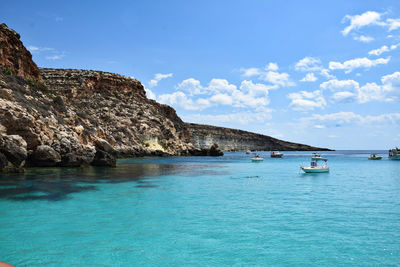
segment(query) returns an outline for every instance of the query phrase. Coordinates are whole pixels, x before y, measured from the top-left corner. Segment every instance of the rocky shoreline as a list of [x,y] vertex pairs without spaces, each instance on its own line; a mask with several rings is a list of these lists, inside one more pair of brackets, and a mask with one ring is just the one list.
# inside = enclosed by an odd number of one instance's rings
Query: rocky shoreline
[[[0,24],[0,171],[19,172],[25,167],[71,167],[91,165],[96,166],[116,166],[116,158],[151,156],[219,156],[223,154],[220,149],[255,149],[262,148],[286,150],[322,150],[314,147],[291,143],[265,136],[261,138],[251,133],[218,127],[183,123],[172,107],[158,103],[147,98],[143,85],[137,80],[116,74],[99,71],[68,69],[60,69],[38,68],[29,52],[20,40],[19,35],[4,24]],[[233,143],[232,147],[226,146],[229,142]],[[259,146],[258,142],[264,142],[264,146]],[[247,142],[247,146],[243,146],[243,142]]]

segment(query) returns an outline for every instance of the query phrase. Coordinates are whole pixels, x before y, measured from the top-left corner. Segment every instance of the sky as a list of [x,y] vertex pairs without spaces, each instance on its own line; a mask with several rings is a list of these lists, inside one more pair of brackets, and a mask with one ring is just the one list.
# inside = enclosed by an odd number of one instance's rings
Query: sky
[[116,73],[137,79],[145,86],[148,97],[172,106],[184,121],[234,128],[260,133],[284,140],[334,149],[388,149],[400,145],[400,1],[341,1],[269,1],[265,0],[227,1],[90,1],[0,1],[0,21],[21,34],[21,40],[30,51],[39,67],[90,69]]

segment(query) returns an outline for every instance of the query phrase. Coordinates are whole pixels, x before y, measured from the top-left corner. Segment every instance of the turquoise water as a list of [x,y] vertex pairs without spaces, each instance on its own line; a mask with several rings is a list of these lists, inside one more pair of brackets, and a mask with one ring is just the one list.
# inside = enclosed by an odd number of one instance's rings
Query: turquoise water
[[19,266],[150,266],[167,266],[296,265],[333,266],[400,265],[400,161],[389,161],[386,156],[380,161],[368,161],[369,152],[351,151],[323,152],[329,160],[330,173],[314,174],[301,174],[298,167],[309,160],[309,152],[287,152],[282,160],[267,158],[268,153],[259,153],[266,158],[264,162],[254,163],[243,152],[226,153],[224,157],[190,157],[151,158],[119,160],[117,168],[54,168],[30,170],[23,175],[0,175],[0,260]]

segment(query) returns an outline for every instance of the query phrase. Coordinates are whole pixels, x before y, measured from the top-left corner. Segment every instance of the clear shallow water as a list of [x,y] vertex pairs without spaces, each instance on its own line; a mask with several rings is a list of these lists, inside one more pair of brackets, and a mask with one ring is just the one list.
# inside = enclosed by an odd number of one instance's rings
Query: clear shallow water
[[0,260],[20,266],[44,265],[49,266],[135,266],[152,265],[173,266],[180,265],[211,266],[246,265],[313,265],[317,266],[380,265],[400,265],[400,161],[389,161],[385,151],[381,151],[385,157],[380,161],[368,161],[369,151],[338,151],[322,153],[329,159],[330,174],[301,174],[298,167],[303,163],[308,163],[310,152],[286,152],[284,159],[270,159],[267,152],[260,152],[266,157],[264,162],[253,164],[244,152],[228,153],[221,158],[200,157],[150,158],[120,160],[117,168],[33,169],[22,175],[10,175],[0,174]]

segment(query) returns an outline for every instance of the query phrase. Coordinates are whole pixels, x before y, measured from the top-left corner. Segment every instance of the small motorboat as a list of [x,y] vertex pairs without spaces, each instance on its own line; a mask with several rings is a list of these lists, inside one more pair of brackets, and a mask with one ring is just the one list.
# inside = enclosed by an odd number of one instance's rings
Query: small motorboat
[[390,148],[389,153],[388,158],[392,160],[400,160],[400,149],[396,147],[397,148],[391,149]]
[[311,158],[314,160],[319,159],[323,158],[322,157],[320,153],[315,152],[313,153]]
[[381,160],[382,158],[382,156],[378,156],[375,154],[371,154],[369,158],[367,159],[372,160]]
[[250,159],[254,162],[259,162],[265,160],[257,154],[252,158]]
[[282,158],[283,156],[283,154],[278,151],[271,151],[270,157],[273,158]]
[[247,149],[246,154],[250,154],[251,152],[252,151],[248,150]]
[[[301,166],[300,168],[306,173],[324,173],[329,172],[329,168],[327,165],[327,159],[321,158],[317,159],[312,159],[311,162],[310,166]],[[318,165],[319,160],[324,162],[324,164],[320,165]]]

